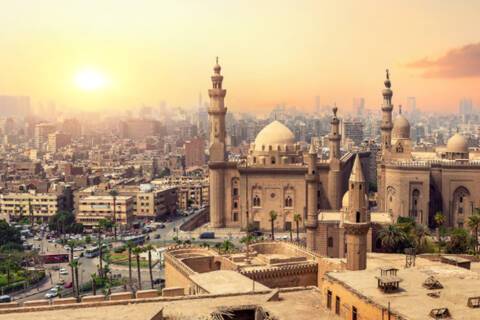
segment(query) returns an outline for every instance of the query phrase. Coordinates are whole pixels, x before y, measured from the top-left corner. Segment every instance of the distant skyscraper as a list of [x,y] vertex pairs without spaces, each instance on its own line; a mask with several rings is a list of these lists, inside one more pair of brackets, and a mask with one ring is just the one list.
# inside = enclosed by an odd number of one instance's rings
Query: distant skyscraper
[[464,98],[460,100],[459,107],[459,114],[462,115],[469,115],[473,113],[473,104],[471,99],[467,98]]
[[353,105],[355,113],[356,111],[357,117],[363,118],[362,117],[364,116],[365,106],[365,99],[361,97],[357,98],[354,98],[353,101]]
[[49,141],[48,140],[48,135],[54,132],[56,127],[52,124],[46,123],[40,123],[42,124],[37,124],[35,127],[34,136],[34,140],[35,148],[42,150],[44,149],[44,144]]
[[31,111],[30,101],[30,97],[26,96],[16,96],[0,95],[0,113],[2,117],[24,117],[30,115]]
[[321,110],[320,101],[320,96],[316,96],[315,99],[315,112],[316,114],[320,114]]
[[361,144],[363,140],[364,136],[363,129],[363,125],[362,121],[346,121],[342,120],[341,124],[342,143],[345,147],[348,143],[348,140],[351,140],[357,146]]

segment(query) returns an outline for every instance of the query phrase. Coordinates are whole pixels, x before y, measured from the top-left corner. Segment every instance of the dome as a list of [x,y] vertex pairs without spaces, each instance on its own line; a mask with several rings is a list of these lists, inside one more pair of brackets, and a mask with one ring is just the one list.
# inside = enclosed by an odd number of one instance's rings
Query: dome
[[[283,145],[287,145],[291,146],[295,143],[295,139],[294,135],[291,130],[279,121],[275,120],[263,128],[257,135],[254,143],[256,151],[268,151],[271,145],[273,150],[277,150],[277,146],[281,146],[283,150]],[[262,146],[266,146],[264,150],[262,150]]]
[[409,139],[410,137],[410,124],[408,120],[401,114],[399,114],[395,119],[393,125],[392,138],[395,139]]
[[349,191],[347,190],[344,194],[342,200],[342,208],[347,208],[349,205]]
[[447,152],[454,153],[468,153],[468,145],[466,140],[462,135],[457,132],[456,134],[455,134],[448,140],[447,145]]

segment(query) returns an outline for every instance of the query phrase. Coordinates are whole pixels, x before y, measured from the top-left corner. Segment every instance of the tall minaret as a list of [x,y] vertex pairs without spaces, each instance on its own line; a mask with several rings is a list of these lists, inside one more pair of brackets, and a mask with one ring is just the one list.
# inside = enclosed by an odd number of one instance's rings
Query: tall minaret
[[342,190],[341,179],[340,145],[341,137],[339,130],[339,120],[337,117],[337,108],[336,106],[332,109],[333,115],[331,122],[331,129],[330,133],[328,137],[329,141],[330,154],[329,159],[328,189],[328,197],[331,210],[338,210],[340,206]]
[[314,251],[316,250],[316,231],[318,224],[318,216],[317,212],[318,206],[318,200],[317,193],[318,185],[317,176],[318,178],[316,165],[317,161],[317,153],[314,147],[311,143],[308,158],[308,171],[305,177],[307,186],[307,210],[306,233],[306,241],[307,249]]
[[359,156],[357,153],[354,162],[349,180],[349,206],[348,211],[344,220],[344,228],[346,237],[347,249],[347,270],[361,270],[366,269],[367,261],[366,257],[367,247],[367,236],[370,226],[370,218],[368,212],[368,204],[366,198],[366,182],[363,173]]
[[382,155],[389,151],[391,147],[391,134],[393,126],[392,119],[392,114],[393,106],[391,102],[392,97],[393,93],[391,89],[391,85],[389,71],[387,68],[386,73],[386,79],[384,82],[385,88],[382,93],[383,95],[382,116],[381,131]]
[[224,104],[224,99],[226,94],[226,90],[222,88],[223,77],[221,74],[221,67],[218,63],[218,56],[214,68],[214,73],[211,78],[213,87],[209,89],[210,105],[208,110],[210,131],[209,138],[209,180],[210,188],[209,192],[210,198],[210,222],[212,226],[216,228],[224,226],[225,198],[225,188],[224,173],[226,161],[226,150],[225,139],[226,135],[225,128],[225,115],[227,111]]

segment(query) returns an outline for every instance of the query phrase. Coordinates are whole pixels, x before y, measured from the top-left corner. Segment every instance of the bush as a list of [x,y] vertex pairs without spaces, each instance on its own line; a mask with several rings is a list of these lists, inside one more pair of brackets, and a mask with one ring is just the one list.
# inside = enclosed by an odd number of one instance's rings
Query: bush
[[472,246],[472,238],[465,229],[461,228],[457,228],[452,230],[450,236],[450,240],[446,244],[446,253],[452,253],[456,254],[465,253],[469,252]]
[[117,254],[125,252],[126,248],[126,247],[127,246],[124,245],[114,248],[114,253],[118,253]]

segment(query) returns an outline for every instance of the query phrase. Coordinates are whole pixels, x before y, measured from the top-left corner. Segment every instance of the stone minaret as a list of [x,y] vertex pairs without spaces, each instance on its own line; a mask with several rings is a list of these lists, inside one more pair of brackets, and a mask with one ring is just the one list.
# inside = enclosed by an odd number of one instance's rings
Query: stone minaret
[[227,111],[224,104],[224,99],[226,94],[226,90],[222,88],[223,77],[221,74],[221,67],[218,63],[218,56],[214,68],[214,73],[211,78],[213,87],[209,90],[210,102],[210,106],[208,110],[210,131],[209,138],[209,179],[210,189],[209,193],[210,197],[210,222],[212,226],[216,228],[224,226],[225,198],[224,172],[226,163],[226,148],[225,139],[226,135],[225,126],[225,115]]
[[384,154],[391,149],[391,134],[393,126],[392,119],[392,114],[393,106],[391,102],[392,97],[393,93],[391,89],[391,83],[389,77],[389,72],[387,68],[386,73],[386,79],[384,82],[385,88],[382,93],[383,95],[382,116],[381,131],[382,155],[386,155]]
[[347,247],[347,270],[361,270],[366,269],[367,261],[366,257],[367,247],[367,236],[370,226],[370,219],[368,211],[368,205],[366,197],[366,182],[363,173],[359,156],[357,153],[349,180],[349,207],[344,220],[344,225]]
[[339,131],[339,120],[337,117],[337,107],[334,107],[332,111],[333,111],[333,117],[331,123],[331,129],[330,133],[328,137],[329,141],[330,154],[329,159],[328,189],[328,197],[331,209],[336,210],[340,208],[341,196],[342,192],[341,179],[340,148],[341,135]]
[[316,239],[315,237],[318,224],[318,217],[317,213],[318,203],[317,191],[318,187],[317,176],[317,170],[316,166],[317,160],[317,153],[314,148],[313,144],[311,144],[308,156],[308,171],[305,178],[307,186],[307,210],[306,233],[306,244],[308,249],[315,251],[316,249]]

